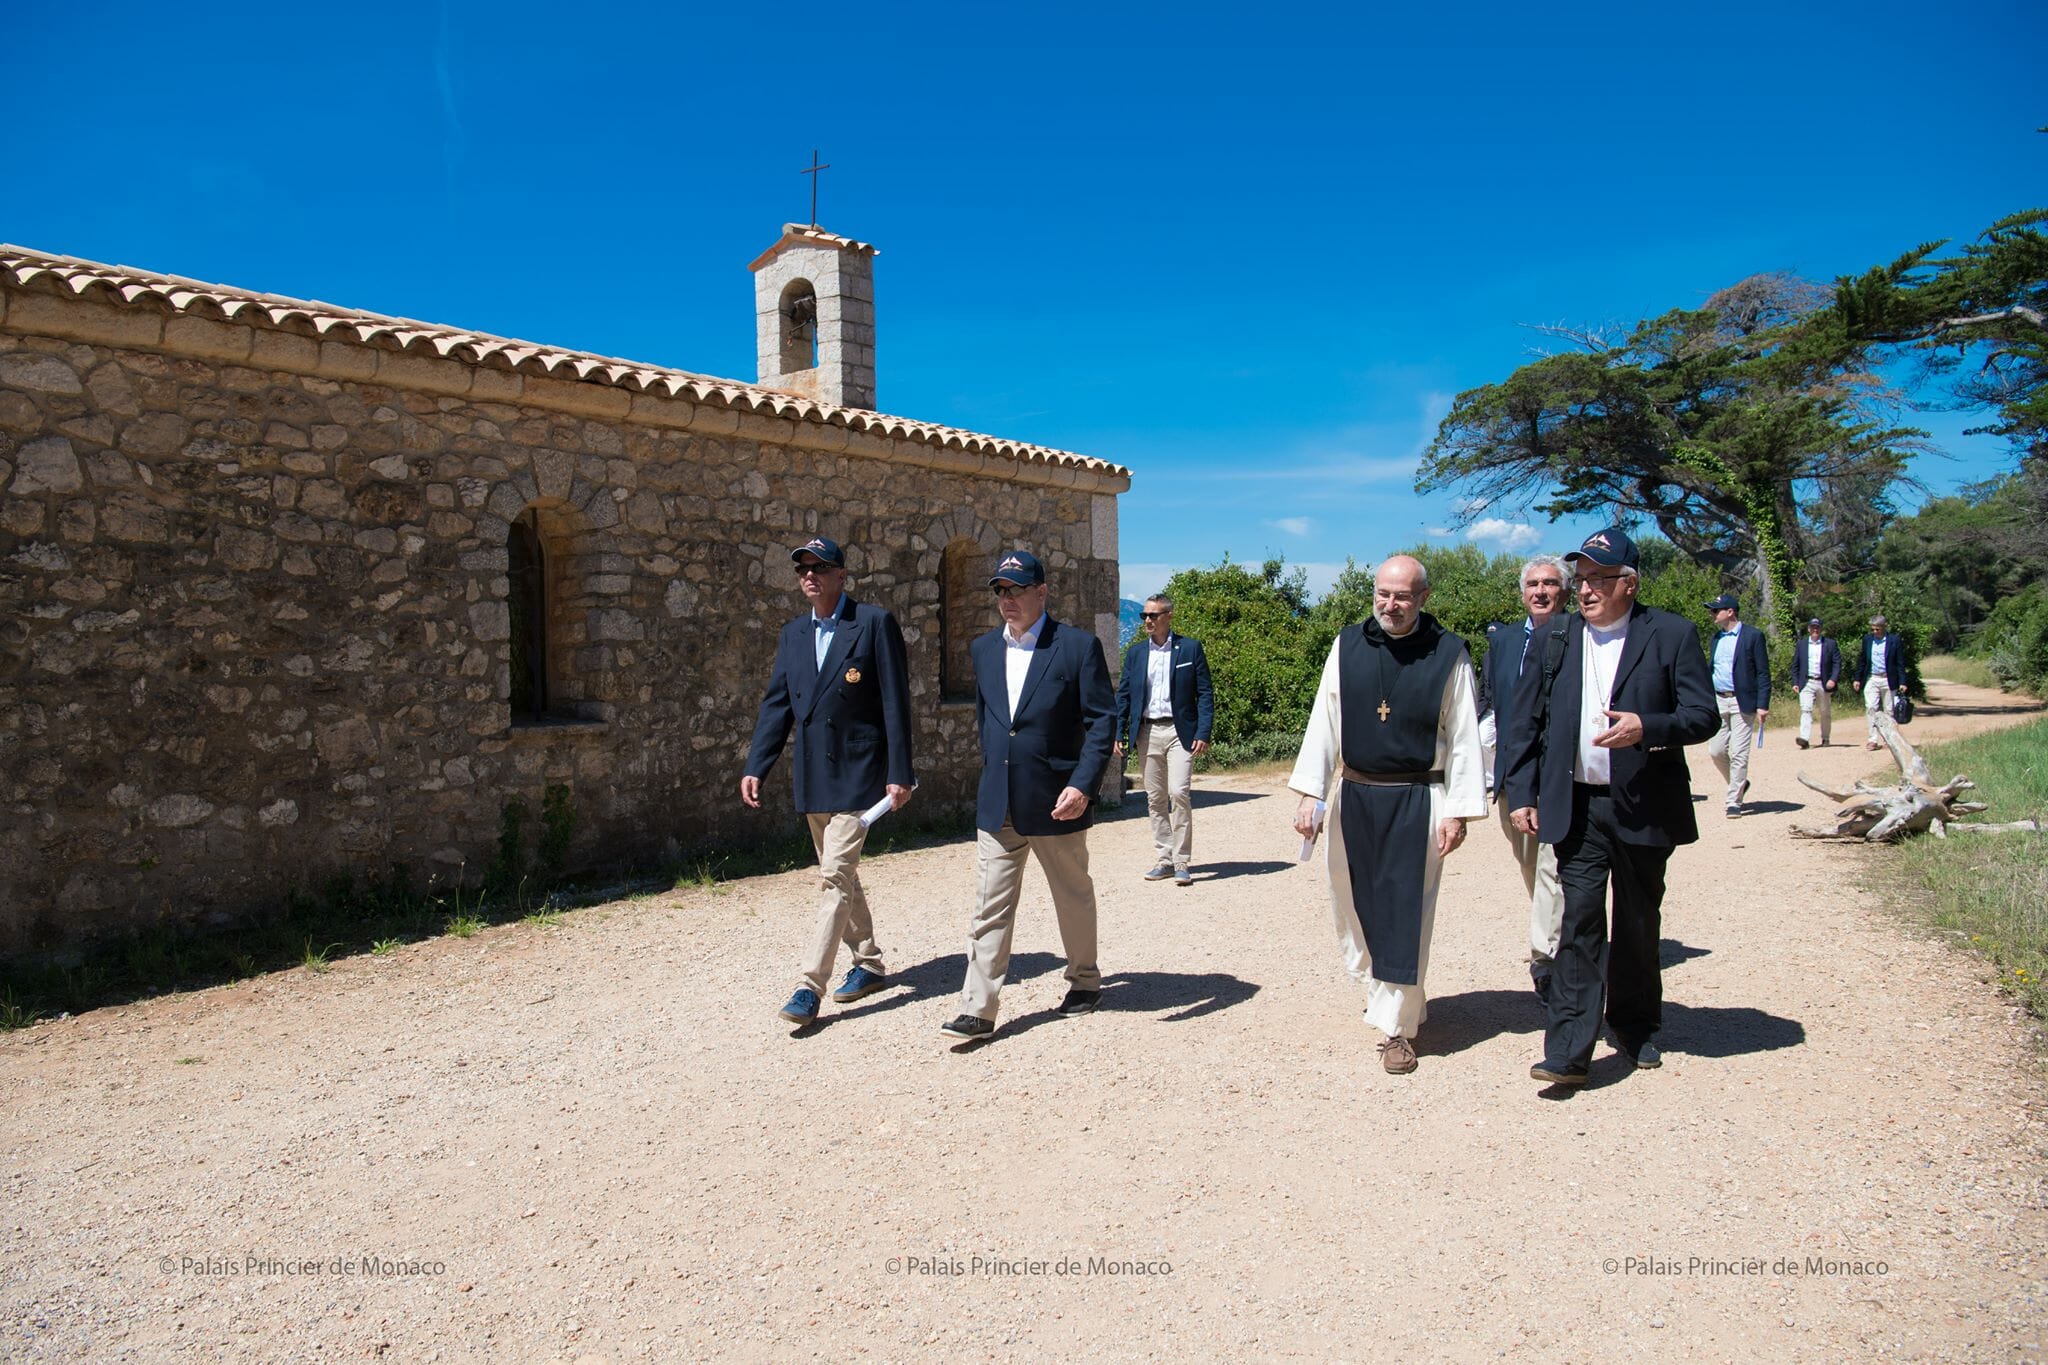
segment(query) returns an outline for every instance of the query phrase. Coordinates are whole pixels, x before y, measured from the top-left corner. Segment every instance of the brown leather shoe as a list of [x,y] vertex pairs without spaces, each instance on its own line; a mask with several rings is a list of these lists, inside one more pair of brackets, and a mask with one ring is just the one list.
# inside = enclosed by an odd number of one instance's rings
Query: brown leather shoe
[[1392,1037],[1380,1044],[1379,1051],[1384,1069],[1390,1074],[1402,1075],[1413,1072],[1418,1065],[1415,1052],[1410,1041],[1402,1037]]

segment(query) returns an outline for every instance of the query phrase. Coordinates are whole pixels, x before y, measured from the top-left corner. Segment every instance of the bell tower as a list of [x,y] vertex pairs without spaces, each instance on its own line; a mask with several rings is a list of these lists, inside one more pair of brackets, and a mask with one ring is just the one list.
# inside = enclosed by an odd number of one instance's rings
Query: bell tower
[[830,405],[873,410],[876,397],[872,260],[878,251],[871,245],[834,235],[814,225],[785,224],[780,240],[751,263],[756,296],[758,380],[762,386],[784,390]]

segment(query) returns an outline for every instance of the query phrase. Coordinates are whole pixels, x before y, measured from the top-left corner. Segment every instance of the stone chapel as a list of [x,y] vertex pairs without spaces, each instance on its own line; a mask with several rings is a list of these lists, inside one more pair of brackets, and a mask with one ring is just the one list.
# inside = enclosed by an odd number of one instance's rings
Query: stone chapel
[[0,245],[0,954],[43,949],[147,923],[257,914],[338,875],[477,881],[494,856],[507,805],[522,802],[530,832],[549,787],[565,788],[575,818],[572,867],[644,866],[677,849],[793,830],[779,768],[761,813],[742,808],[735,790],[780,626],[799,610],[788,551],[816,533],[847,544],[854,594],[895,611],[911,650],[921,813],[970,806],[977,760],[967,643],[997,620],[984,580],[998,548],[1025,544],[1047,561],[1058,616],[1094,627],[1113,659],[1117,640],[1117,501],[1130,472],[1094,458],[878,413],[872,245],[792,224],[753,264],[759,375],[741,382]]

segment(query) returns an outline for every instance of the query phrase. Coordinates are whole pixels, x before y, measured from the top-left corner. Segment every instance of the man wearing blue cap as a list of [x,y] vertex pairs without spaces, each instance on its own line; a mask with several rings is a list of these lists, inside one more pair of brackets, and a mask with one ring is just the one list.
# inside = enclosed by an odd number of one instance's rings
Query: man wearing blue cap
[[[1584,1085],[1604,1010],[1618,1046],[1637,1068],[1658,1067],[1662,999],[1659,950],[1665,871],[1673,847],[1698,840],[1683,745],[1706,741],[1718,724],[1710,677],[1691,621],[1637,602],[1638,549],[1620,529],[1595,532],[1572,554],[1580,611],[1555,621],[1530,642],[1529,674],[1517,689],[1507,733],[1506,797],[1516,827],[1556,847],[1565,907],[1556,962],[1549,982],[1544,1056],[1530,1075],[1551,1085]],[[1612,881],[1613,925],[1610,939],[1606,903]]]
[[1089,870],[1086,833],[1095,792],[1111,754],[1116,716],[1115,698],[1101,643],[1094,635],[1048,616],[1045,570],[1032,553],[1017,549],[998,556],[990,581],[1004,625],[972,641],[977,719],[983,763],[976,809],[978,904],[972,924],[961,1012],[941,1032],[971,1042],[991,1035],[1009,962],[1025,863],[1034,854],[1050,890],[1067,964],[1068,989],[1057,1013],[1067,1019],[1093,1012],[1099,1002],[1101,979],[1097,957],[1097,904]]
[[857,870],[867,831],[861,814],[887,798],[893,811],[907,803],[914,785],[906,648],[897,621],[888,611],[847,597],[845,556],[837,542],[815,536],[790,553],[800,588],[810,609],[783,628],[739,792],[748,808],[760,807],[760,786],[792,734],[796,737],[791,767],[795,808],[805,816],[820,864],[822,896],[796,990],[778,1014],[799,1027],[814,1023],[842,940],[853,955],[853,966],[831,998],[848,1003],[886,987],[886,972]]
[[1740,817],[1749,783],[1748,772],[1753,746],[1767,716],[1771,686],[1767,643],[1761,631],[1740,621],[1738,598],[1724,593],[1705,604],[1717,629],[1711,647],[1711,675],[1719,716],[1719,729],[1709,743],[1709,756],[1726,785],[1726,816]]

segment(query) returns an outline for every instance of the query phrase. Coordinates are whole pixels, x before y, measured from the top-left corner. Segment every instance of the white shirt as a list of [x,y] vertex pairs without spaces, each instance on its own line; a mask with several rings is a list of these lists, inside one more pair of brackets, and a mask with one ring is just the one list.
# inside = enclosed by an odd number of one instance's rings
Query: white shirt
[[1006,651],[1005,658],[1007,693],[1011,717],[1014,721],[1024,685],[1038,640],[1047,619],[1047,613],[1042,612],[1036,622],[1020,637],[1012,637],[1006,625],[1003,634]]
[[835,637],[840,614],[848,601],[843,590],[829,616],[821,618],[814,615],[815,666],[821,669]]
[[1170,635],[1165,645],[1151,645],[1147,661],[1148,692],[1145,719],[1169,719],[1172,713],[1170,691],[1172,668],[1172,639]]
[[1813,640],[1810,636],[1806,642],[1808,654],[1808,678],[1813,679],[1819,679],[1822,675],[1822,640]]
[[1611,752],[1594,744],[1593,739],[1612,725],[1604,713],[1610,708],[1615,677],[1624,647],[1628,622],[1626,616],[1613,627],[1603,629],[1587,624],[1584,629],[1584,648],[1582,654],[1581,704],[1578,751],[1574,764],[1574,780],[1587,784],[1608,785],[1611,781]]

